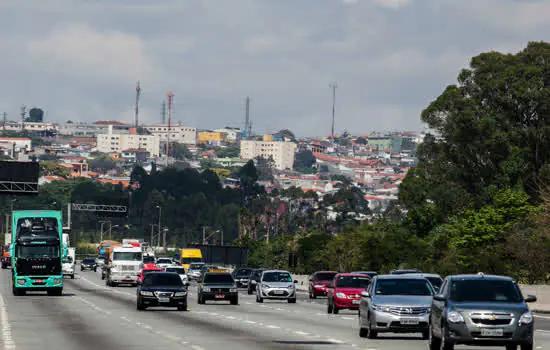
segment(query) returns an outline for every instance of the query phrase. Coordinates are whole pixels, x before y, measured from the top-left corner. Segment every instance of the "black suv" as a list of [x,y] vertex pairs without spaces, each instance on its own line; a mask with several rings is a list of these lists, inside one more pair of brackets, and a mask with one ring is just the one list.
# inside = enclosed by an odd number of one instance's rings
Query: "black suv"
[[434,296],[431,308],[430,325],[430,342],[428,347],[432,350],[437,349],[452,350],[456,344],[491,346],[505,346],[507,350],[517,349],[518,345],[524,350],[533,350],[533,343],[534,321],[533,316],[526,303],[536,301],[535,295],[524,298],[518,285],[509,277],[478,274],[479,275],[460,275],[450,276],[445,279],[439,293]]
[[180,277],[177,273],[167,272],[152,272],[145,275],[143,281],[137,289],[137,310],[144,310],[148,307],[154,307],[158,306],[163,307],[176,307],[180,311],[187,311],[187,289]]
[[80,263],[81,267],[81,271],[88,270],[93,270],[96,268],[97,264],[94,258],[86,258]]
[[238,287],[241,288],[247,288],[250,276],[253,270],[252,268],[238,268],[233,271],[233,276]]
[[208,300],[214,300],[218,301],[229,300],[232,305],[238,305],[238,289],[232,276],[229,272],[206,272],[198,289],[198,304],[204,304]]
[[247,285],[247,289],[248,295],[249,295],[253,294],[256,290],[256,284],[260,281],[263,270],[264,269],[255,269],[251,272]]

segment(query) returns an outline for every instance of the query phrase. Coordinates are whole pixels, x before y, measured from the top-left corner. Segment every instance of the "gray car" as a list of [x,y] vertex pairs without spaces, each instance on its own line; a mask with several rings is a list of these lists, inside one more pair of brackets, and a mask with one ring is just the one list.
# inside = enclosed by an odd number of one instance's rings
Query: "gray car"
[[456,344],[496,346],[505,346],[507,350],[517,349],[518,345],[524,350],[533,350],[534,318],[526,303],[536,301],[536,296],[529,296],[524,299],[520,289],[510,277],[478,275],[462,275],[450,276],[446,278],[441,288],[441,292],[434,297],[430,322],[430,349],[439,349],[452,350]]
[[262,272],[261,278],[257,284],[256,282],[256,300],[258,303],[262,303],[264,299],[288,300],[288,303],[296,303],[296,291],[295,284],[298,281],[293,281],[291,275],[288,271],[280,270],[267,270]]
[[359,333],[360,337],[376,338],[378,334],[382,332],[405,333],[421,333],[424,339],[428,339],[430,309],[434,292],[432,286],[424,277],[403,275],[379,275],[374,278],[368,288],[361,293],[361,299],[359,311]]
[[434,289],[435,293],[439,291],[441,286],[443,282],[443,280],[440,275],[436,274],[426,273],[420,273],[416,274],[408,274],[406,275],[413,276],[418,276],[423,277],[429,281]]

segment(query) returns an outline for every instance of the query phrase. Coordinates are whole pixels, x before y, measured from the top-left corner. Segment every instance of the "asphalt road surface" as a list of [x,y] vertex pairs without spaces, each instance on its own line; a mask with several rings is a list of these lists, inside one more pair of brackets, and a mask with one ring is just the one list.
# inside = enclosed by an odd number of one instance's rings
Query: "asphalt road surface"
[[[10,270],[1,270],[0,275],[0,349],[13,350],[29,350],[53,348],[61,350],[80,349],[84,350],[113,349],[187,349],[198,350],[221,349],[225,350],[272,349],[336,349],[406,350],[427,349],[427,342],[421,339],[419,334],[403,335],[389,334],[375,340],[358,338],[357,312],[343,311],[338,315],[327,315],[326,310],[326,299],[309,300],[306,294],[300,294],[297,304],[275,301],[266,301],[262,304],[256,304],[254,296],[248,296],[244,291],[240,296],[240,305],[232,306],[225,302],[197,305],[196,288],[191,285],[189,299],[190,312],[180,312],[169,309],[153,309],[137,312],[135,302],[135,287],[106,287],[98,273],[90,272],[77,273],[75,280],[66,279],[63,297],[48,297],[43,293],[30,294],[24,297],[14,297],[11,293]],[[550,318],[537,318],[536,349],[550,349]],[[460,349],[480,349],[469,347],[456,347]]]

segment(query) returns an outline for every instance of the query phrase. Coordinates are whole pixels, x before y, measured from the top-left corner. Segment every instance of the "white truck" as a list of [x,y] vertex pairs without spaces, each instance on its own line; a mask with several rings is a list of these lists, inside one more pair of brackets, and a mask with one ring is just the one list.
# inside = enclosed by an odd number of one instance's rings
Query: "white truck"
[[115,287],[119,284],[130,284],[134,286],[137,286],[140,273],[143,267],[143,260],[141,247],[135,247],[131,245],[113,246],[106,268],[106,274],[105,278],[107,286]]
[[63,277],[68,276],[72,279],[74,279],[75,274],[75,270],[76,260],[75,262],[76,255],[76,251],[74,247],[69,247],[67,257],[62,260],[62,267]]

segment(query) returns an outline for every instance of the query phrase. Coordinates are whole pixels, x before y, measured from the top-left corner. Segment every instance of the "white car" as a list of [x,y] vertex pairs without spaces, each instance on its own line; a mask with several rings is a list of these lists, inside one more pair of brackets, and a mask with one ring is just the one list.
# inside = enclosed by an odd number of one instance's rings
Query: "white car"
[[156,266],[164,269],[175,264],[174,263],[171,258],[158,258],[156,261]]
[[169,266],[164,269],[165,272],[171,272],[178,273],[184,285],[188,285],[188,277],[186,273],[185,268],[180,266]]

